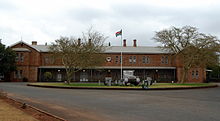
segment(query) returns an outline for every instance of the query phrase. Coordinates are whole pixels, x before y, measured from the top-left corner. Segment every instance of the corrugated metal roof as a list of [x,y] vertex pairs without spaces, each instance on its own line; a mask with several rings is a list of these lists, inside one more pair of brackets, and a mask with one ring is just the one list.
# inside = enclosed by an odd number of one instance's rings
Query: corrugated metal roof
[[49,52],[49,46],[47,45],[29,45],[33,48],[34,48],[40,52]]
[[[148,54],[166,54],[170,52],[163,50],[162,49],[158,47],[146,46],[136,46],[138,47],[128,46],[124,47],[118,46],[109,46],[107,47],[106,48],[105,53],[120,53],[122,51],[124,53],[133,53],[138,54],[136,53],[145,54],[143,53]],[[49,45],[29,45],[32,47],[41,52],[49,52]]]
[[122,51],[124,53],[138,53],[142,54],[140,53],[155,54],[166,54],[170,52],[163,50],[162,49],[158,47],[146,46],[136,46],[138,47],[128,46],[124,47],[118,46],[109,46],[111,47],[107,47],[105,53],[120,53]]

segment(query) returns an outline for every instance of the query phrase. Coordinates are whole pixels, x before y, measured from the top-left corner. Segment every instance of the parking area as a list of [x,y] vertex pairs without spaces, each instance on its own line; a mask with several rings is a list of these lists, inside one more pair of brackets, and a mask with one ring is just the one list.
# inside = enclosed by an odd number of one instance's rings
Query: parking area
[[183,90],[157,91],[152,91],[110,90],[78,90],[74,89],[70,90],[64,89],[50,89],[46,88],[30,87],[26,86],[26,83],[0,83],[0,88],[9,93],[9,96],[25,102],[35,106],[49,112],[71,121],[80,120],[84,121],[89,120],[98,121],[96,120],[123,121],[147,121],[145,120],[154,121],[193,121],[197,120],[202,121],[220,121],[219,111],[220,113],[220,87],[214,88],[205,89]]

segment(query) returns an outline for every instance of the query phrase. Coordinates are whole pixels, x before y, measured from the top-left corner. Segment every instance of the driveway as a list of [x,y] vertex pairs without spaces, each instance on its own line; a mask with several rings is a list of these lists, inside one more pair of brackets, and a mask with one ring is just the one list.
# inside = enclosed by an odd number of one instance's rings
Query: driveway
[[0,83],[0,88],[9,93],[9,97],[10,96],[24,102],[28,103],[51,113],[59,116],[70,121],[88,121],[86,120],[96,121],[163,121],[220,121],[220,88],[199,89],[189,90],[181,90],[159,91],[147,91],[103,90],[85,90],[63,89],[54,89],[34,87],[30,87],[26,86],[26,83]]

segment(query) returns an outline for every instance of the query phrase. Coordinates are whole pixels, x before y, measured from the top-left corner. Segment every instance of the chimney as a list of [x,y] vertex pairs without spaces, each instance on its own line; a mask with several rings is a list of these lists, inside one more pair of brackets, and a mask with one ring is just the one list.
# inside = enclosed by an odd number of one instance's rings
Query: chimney
[[32,41],[32,45],[37,45],[37,41]]
[[126,39],[124,39],[123,42],[123,47],[126,47]]
[[78,46],[81,45],[81,40],[82,39],[78,38]]
[[138,40],[134,39],[133,42],[133,47],[137,47],[137,43],[135,42]]

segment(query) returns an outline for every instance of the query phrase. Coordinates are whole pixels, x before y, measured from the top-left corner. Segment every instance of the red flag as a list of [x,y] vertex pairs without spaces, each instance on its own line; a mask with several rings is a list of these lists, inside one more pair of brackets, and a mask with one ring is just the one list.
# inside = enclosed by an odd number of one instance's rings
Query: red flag
[[115,33],[116,37],[118,36],[122,36],[122,30],[119,31]]

